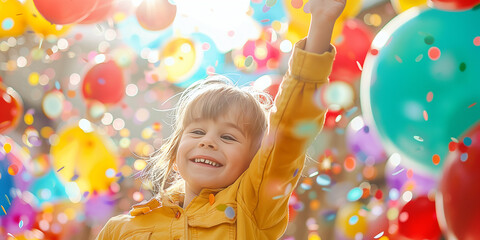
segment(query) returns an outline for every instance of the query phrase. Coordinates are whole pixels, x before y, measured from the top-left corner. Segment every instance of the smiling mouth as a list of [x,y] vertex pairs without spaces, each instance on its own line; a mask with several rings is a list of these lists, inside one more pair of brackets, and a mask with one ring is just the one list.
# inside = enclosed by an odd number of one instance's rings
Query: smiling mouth
[[189,160],[192,161],[192,162],[204,165],[212,167],[222,167],[223,165],[212,161],[207,159],[199,158],[196,158]]

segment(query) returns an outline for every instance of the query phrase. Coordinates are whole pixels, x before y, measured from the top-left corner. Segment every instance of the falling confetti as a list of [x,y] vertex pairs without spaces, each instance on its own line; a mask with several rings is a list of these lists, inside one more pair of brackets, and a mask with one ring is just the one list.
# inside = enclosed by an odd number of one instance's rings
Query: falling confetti
[[421,142],[423,142],[425,140],[419,136],[414,136],[413,138],[418,141]]
[[426,110],[423,111],[423,116],[425,121],[428,121],[428,114]]
[[9,143],[5,143],[3,147],[6,153],[10,153],[10,152],[12,148],[10,144]]
[[431,102],[433,99],[433,91],[432,93],[431,91],[427,93],[427,98],[426,96],[427,102]]
[[377,239],[383,236],[384,232],[383,231],[381,232],[374,237],[374,239]]
[[472,139],[469,137],[465,137],[463,141],[463,142],[465,145],[466,146],[470,146],[472,142]]
[[468,108],[470,108],[476,105],[476,103],[472,103],[471,106],[470,104]]
[[213,194],[209,194],[209,200],[210,206],[211,204],[212,206],[215,201],[215,196]]
[[405,170],[403,167],[402,169],[401,169],[396,172],[392,173],[393,176],[397,175]]
[[440,156],[438,154],[434,154],[432,158],[433,163],[436,165],[438,165],[440,162]]
[[439,48],[435,47],[431,47],[428,51],[428,55],[431,60],[435,61],[439,59],[441,55],[441,52]]
[[236,218],[235,217],[235,211],[232,207],[228,206],[225,210],[225,214],[227,218],[232,219]]

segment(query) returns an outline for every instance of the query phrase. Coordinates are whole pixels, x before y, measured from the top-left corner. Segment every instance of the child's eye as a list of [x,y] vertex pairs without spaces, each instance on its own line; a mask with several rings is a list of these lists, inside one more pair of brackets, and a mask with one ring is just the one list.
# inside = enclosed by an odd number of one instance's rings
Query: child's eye
[[226,135],[222,136],[223,139],[231,141],[235,141],[237,140],[233,137],[229,135]]
[[199,130],[195,130],[193,131],[190,132],[197,135],[202,135],[205,133],[203,131]]

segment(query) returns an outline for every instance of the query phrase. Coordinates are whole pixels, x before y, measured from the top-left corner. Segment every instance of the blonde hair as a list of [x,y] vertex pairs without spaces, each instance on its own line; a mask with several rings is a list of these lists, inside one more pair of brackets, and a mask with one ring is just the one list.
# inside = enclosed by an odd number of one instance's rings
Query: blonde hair
[[140,177],[151,185],[154,196],[160,198],[166,197],[171,198],[174,193],[184,193],[184,181],[178,172],[173,169],[176,158],[177,149],[185,127],[195,119],[215,119],[225,115],[231,113],[231,109],[236,109],[236,113],[240,122],[247,123],[243,126],[239,125],[250,139],[252,139],[252,148],[258,148],[268,125],[268,113],[272,105],[272,100],[271,96],[252,87],[248,87],[240,88],[234,85],[230,79],[220,75],[215,75],[196,82],[183,91],[176,106],[174,118],[173,131],[169,138],[167,138],[164,144],[147,159],[147,165],[144,170],[140,173]]

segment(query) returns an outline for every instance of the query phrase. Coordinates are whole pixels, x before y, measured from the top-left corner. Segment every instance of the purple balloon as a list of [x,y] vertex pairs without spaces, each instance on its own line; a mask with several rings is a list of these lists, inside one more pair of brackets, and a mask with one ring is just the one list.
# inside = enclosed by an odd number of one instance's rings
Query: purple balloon
[[[416,168],[411,168],[407,166],[403,163],[395,164],[390,160],[386,163],[385,172],[385,177],[389,188],[394,188],[400,191],[403,190],[406,185],[409,181],[414,184],[415,187],[411,190],[416,195],[426,195],[433,189],[437,188],[437,179],[433,176],[421,171]],[[408,169],[412,169],[414,171],[410,179],[407,174]]]
[[115,205],[116,203],[113,197],[108,195],[96,195],[90,197],[85,204],[85,213],[86,219],[88,224],[92,226],[96,226],[105,224],[112,215],[114,211]]
[[356,158],[364,162],[372,161],[373,164],[384,162],[387,158],[379,137],[378,133],[375,132],[374,128],[370,128],[367,126],[365,124],[362,116],[357,116],[351,120],[346,129],[346,138],[347,146],[350,151],[355,154]]

